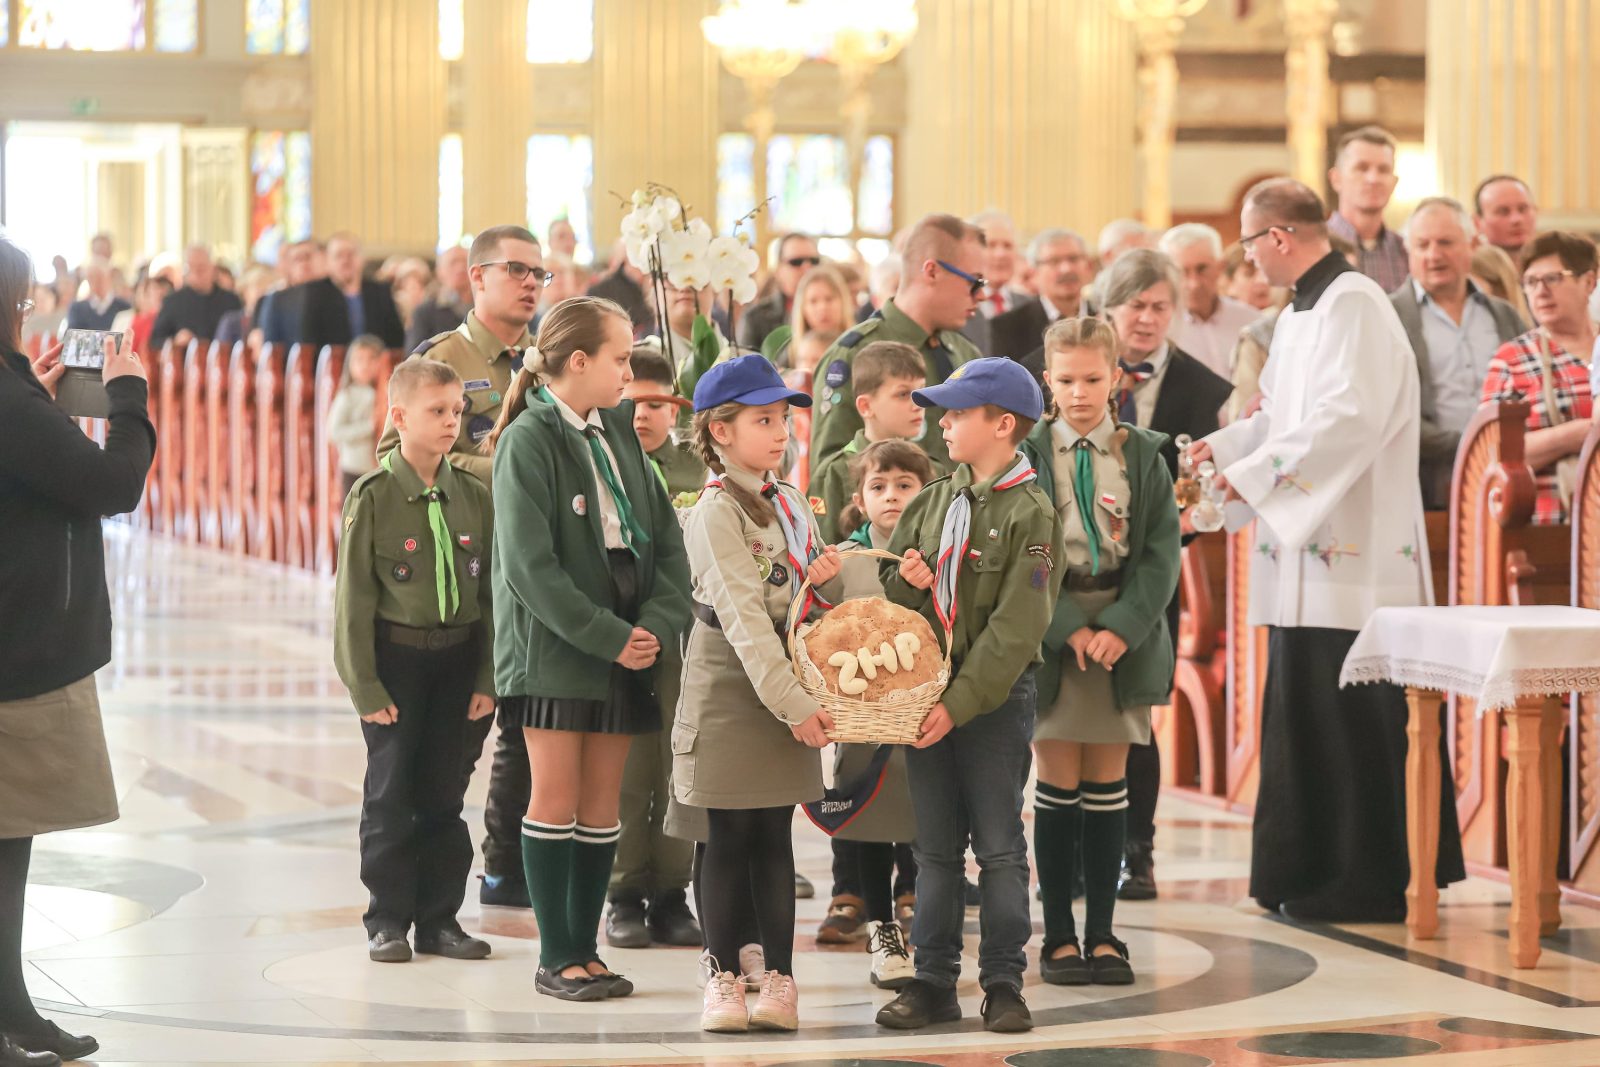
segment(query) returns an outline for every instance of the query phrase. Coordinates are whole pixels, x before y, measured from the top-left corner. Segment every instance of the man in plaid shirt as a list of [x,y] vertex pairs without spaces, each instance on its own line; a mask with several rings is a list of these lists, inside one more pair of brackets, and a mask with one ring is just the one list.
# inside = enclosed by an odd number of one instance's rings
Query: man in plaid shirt
[[1328,218],[1328,231],[1351,242],[1357,249],[1356,269],[1376,281],[1386,293],[1392,293],[1409,278],[1409,259],[1402,237],[1384,226],[1383,214],[1399,181],[1395,169],[1396,144],[1391,134],[1377,126],[1364,126],[1345,135],[1338,144],[1335,163],[1328,176],[1338,199],[1337,209]]

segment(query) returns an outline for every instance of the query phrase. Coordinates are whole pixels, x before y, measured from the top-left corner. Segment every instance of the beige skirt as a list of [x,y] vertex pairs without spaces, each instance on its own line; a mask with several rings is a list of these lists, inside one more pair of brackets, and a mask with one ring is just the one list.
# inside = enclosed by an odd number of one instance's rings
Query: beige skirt
[[[1120,709],[1116,705],[1111,672],[1091,660],[1086,670],[1079,668],[1076,654],[1069,647],[1061,652],[1060,688],[1048,705],[1042,693],[1034,733],[1034,741],[1063,741],[1093,744],[1147,744],[1152,737],[1150,706]],[[1113,589],[1081,592],[1066,592],[1091,618],[1116,600],[1117,591]]]
[[67,686],[34,697],[0,703],[0,839],[28,837],[48,832],[110,823],[118,817],[118,806],[93,674]]

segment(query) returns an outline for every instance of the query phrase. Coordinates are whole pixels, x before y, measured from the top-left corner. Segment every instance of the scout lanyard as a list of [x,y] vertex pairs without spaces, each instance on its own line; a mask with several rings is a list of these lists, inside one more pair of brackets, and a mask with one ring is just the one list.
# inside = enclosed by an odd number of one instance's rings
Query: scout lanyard
[[[636,558],[639,554],[638,545],[648,543],[649,537],[636,518],[624,488],[607,452],[601,443],[599,428],[587,423],[581,432],[586,440],[594,466],[611,496],[619,518],[624,545]],[[555,399],[545,386],[540,386],[537,395],[546,402],[554,405]]]
[[[775,482],[766,482],[761,489],[761,495],[772,502],[785,539],[786,550],[790,565],[791,596],[797,594],[805,579],[805,573],[810,563],[819,554],[809,521],[805,521],[803,537],[789,498]],[[813,604],[829,609],[833,606],[812,589],[807,591],[807,600],[799,617],[806,618]],[[707,488],[724,488],[721,478],[714,475],[705,483]]]
[[[445,520],[441,503],[441,492],[437,485],[426,488],[424,495],[428,501],[427,513],[435,550],[435,571],[440,621],[443,625],[459,608],[459,591],[451,548],[453,541],[451,533]],[[393,475],[392,460],[399,450],[395,449],[386,454],[381,461],[382,468]],[[447,611],[447,588],[449,596],[449,607]]]
[[[946,511],[935,572],[934,605],[936,616],[947,632],[952,631],[956,614],[956,590],[961,560],[967,556],[970,548],[970,532],[972,513],[972,492],[969,485],[956,494]],[[993,487],[994,492],[1003,491],[1034,480],[1037,474],[1024,455],[1018,454],[1016,463]]]

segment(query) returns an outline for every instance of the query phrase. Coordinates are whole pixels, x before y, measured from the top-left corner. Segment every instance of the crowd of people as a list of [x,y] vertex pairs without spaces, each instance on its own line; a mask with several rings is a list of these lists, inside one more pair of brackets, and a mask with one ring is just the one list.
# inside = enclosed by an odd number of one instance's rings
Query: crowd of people
[[[1394,139],[1369,126],[1341,139],[1329,177],[1334,204],[1287,178],[1250,189],[1233,245],[1202,222],[1155,232],[1128,218],[1107,223],[1094,243],[1061,226],[1022,236],[1003,212],[922,217],[874,264],[825,260],[817,237],[790,232],[770,244],[764,292],[742,309],[667,284],[663,308],[621,250],[593,273],[575,262],[571,227],[496,226],[427,262],[397,258],[369,274],[353,235],[289,245],[276,274],[252,265],[235,281],[201,246],[124,278],[100,238],[83,270],[13,295],[16,352],[31,329],[127,327],[137,346],[210,338],[349,346],[329,429],[345,475],[335,655],[370,753],[359,841],[370,958],[401,963],[417,952],[481,960],[491,947],[458,924],[474,854],[462,814],[466,779],[495,733],[479,901],[534,910],[541,936],[536,992],[583,1003],[628,996],[634,984],[604,963],[598,946],[701,945],[706,1030],[796,1029],[799,995],[792,968],[795,897],[813,889],[794,865],[791,834],[797,804],[832,836],[831,898],[817,941],[865,944],[870,982],[895,992],[877,1021],[904,1030],[956,1019],[964,908],[978,908],[984,1025],[999,1032],[1032,1026],[1022,988],[1030,932],[1025,794],[1033,780],[1032,860],[1045,915],[1039,971],[1050,984],[1133,983],[1130,951],[1114,930],[1116,901],[1156,898],[1155,817],[1161,771],[1150,708],[1167,702],[1174,670],[1179,549],[1196,532],[1173,495],[1180,467],[1211,461],[1234,527],[1256,518],[1251,622],[1271,627],[1251,896],[1298,921],[1398,921],[1404,917],[1403,699],[1392,687],[1337,688],[1343,654],[1373,608],[1431,599],[1422,510],[1445,506],[1457,444],[1481,401],[1518,397],[1530,403],[1528,460],[1539,472],[1538,522],[1564,521],[1574,460],[1590,424],[1597,257],[1589,236],[1540,229],[1533,190],[1509,174],[1485,178],[1471,203],[1424,198],[1399,232],[1383,221],[1397,184]],[[792,600],[809,581],[817,611],[844,598],[878,595],[921,613],[949,640],[952,679],[910,747],[839,745],[825,786],[830,713],[795,680],[784,635]],[[1446,780],[1438,880],[1463,877]],[[0,1027],[37,1043],[43,1030],[0,984]],[[388,412],[374,412],[382,352],[408,351],[387,384]],[[831,826],[825,814],[869,785],[861,818]],[[46,384],[57,371],[48,351],[9,370]],[[128,387],[111,427],[141,425]],[[892,551],[898,563],[851,555],[858,546]]]

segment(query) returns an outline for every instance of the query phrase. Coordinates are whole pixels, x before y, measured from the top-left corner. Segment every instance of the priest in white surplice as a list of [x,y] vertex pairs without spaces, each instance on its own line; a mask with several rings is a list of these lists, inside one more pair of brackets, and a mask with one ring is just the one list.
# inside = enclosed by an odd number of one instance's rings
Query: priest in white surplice
[[[1264,907],[1303,921],[1403,921],[1409,872],[1404,821],[1405,703],[1402,691],[1391,685],[1338,689],[1341,665],[1359,630],[1377,607],[1433,602],[1418,472],[1420,405],[1417,366],[1403,328],[1383,290],[1330,249],[1321,201],[1309,188],[1288,178],[1260,182],[1247,194],[1241,221],[1245,252],[1274,286],[1292,286],[1295,298],[1279,319],[1261,381],[1263,401],[1256,415],[1226,427],[1194,446],[1194,457],[1214,459],[1230,498],[1230,528],[1256,518],[1248,620],[1270,627],[1268,668],[1263,701],[1259,796],[1255,808],[1251,893]],[[1444,775],[1438,875],[1441,885],[1464,877],[1450,775]]]

